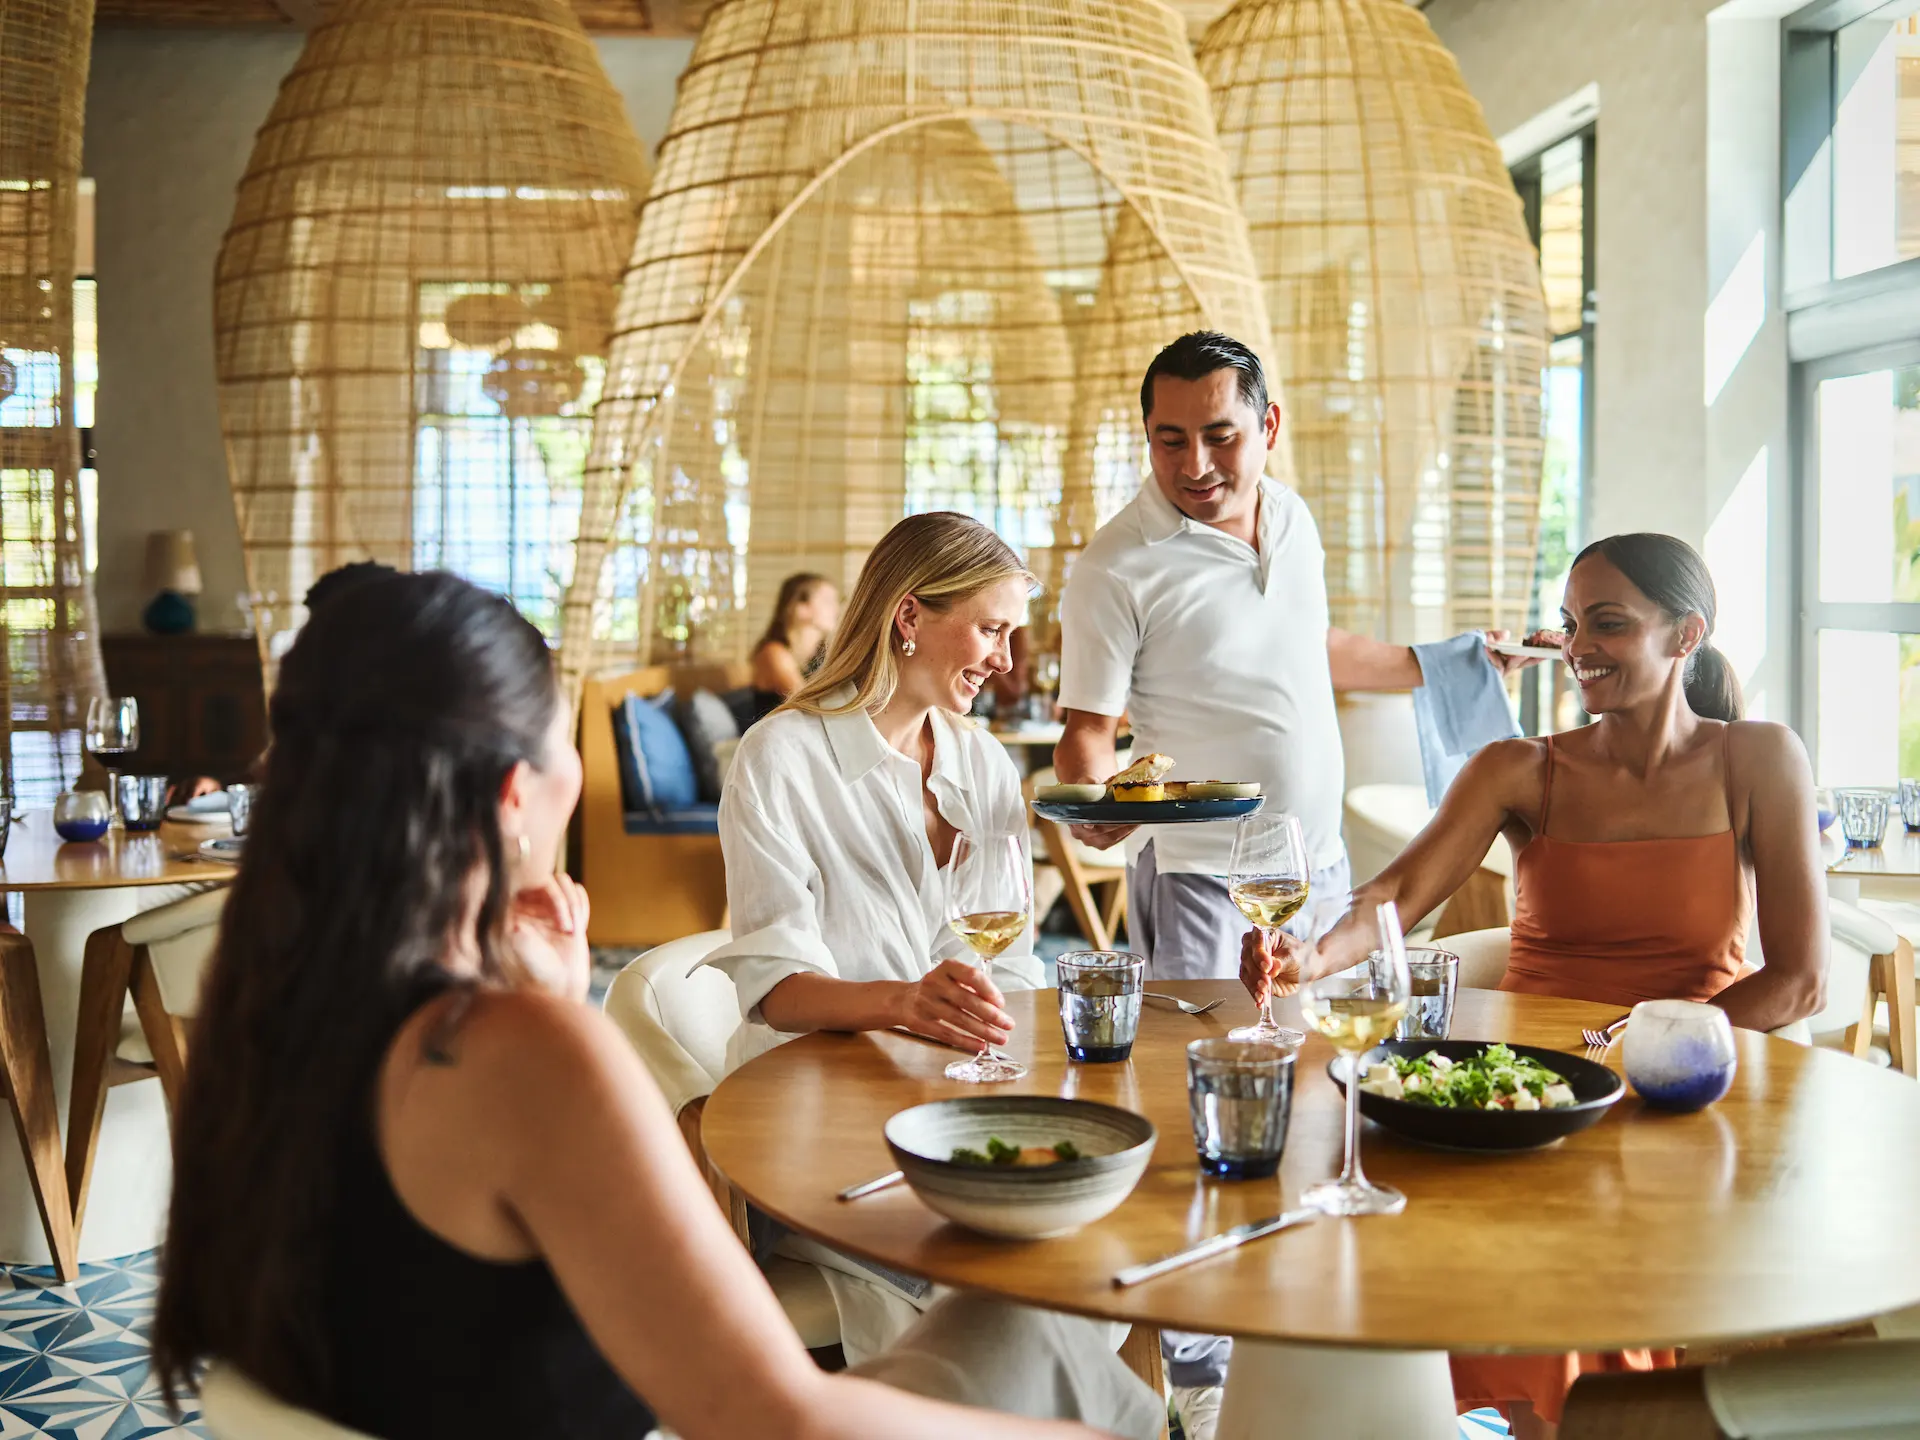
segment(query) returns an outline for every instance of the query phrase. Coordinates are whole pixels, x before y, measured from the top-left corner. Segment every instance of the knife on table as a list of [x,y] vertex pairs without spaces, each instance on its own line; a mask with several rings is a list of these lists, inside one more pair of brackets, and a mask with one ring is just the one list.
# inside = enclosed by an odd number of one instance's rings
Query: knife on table
[[1148,1263],[1123,1269],[1115,1274],[1112,1283],[1117,1288],[1130,1287],[1177,1269],[1224,1253],[1246,1243],[1294,1226],[1320,1218],[1322,1211],[1303,1208],[1235,1227],[1185,1249]]

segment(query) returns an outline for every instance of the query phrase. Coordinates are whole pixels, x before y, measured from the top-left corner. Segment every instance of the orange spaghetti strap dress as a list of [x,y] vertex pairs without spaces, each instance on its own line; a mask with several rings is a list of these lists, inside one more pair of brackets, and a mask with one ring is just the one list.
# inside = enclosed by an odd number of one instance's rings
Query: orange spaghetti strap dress
[[[1736,833],[1728,742],[1722,738],[1729,830],[1706,836],[1607,842],[1567,842],[1547,835],[1554,762],[1554,738],[1547,737],[1547,769],[1539,832],[1515,857],[1515,914],[1503,990],[1622,1005],[1660,997],[1706,1001],[1740,975],[1748,915],[1747,887]],[[1675,1363],[1673,1351],[1634,1351],[1528,1357],[1453,1356],[1451,1368],[1460,1410],[1526,1399],[1541,1418],[1557,1423],[1570,1385],[1581,1373],[1669,1367]]]

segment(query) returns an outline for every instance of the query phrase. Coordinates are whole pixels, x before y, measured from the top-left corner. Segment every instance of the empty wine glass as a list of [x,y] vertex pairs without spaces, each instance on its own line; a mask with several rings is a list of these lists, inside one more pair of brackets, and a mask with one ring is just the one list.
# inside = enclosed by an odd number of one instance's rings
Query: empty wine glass
[[95,697],[89,700],[84,741],[87,751],[106,769],[111,828],[119,828],[122,823],[118,801],[118,763],[124,755],[137,749],[140,741],[138,702],[132,697]]
[[1359,1084],[1361,1055],[1379,1041],[1392,1038],[1409,1002],[1411,984],[1397,908],[1389,901],[1376,911],[1380,946],[1357,966],[1307,982],[1301,989],[1301,1007],[1308,1024],[1328,1039],[1344,1059],[1346,1073],[1345,1158],[1341,1175],[1308,1188],[1301,1196],[1301,1204],[1335,1215],[1350,1216],[1399,1213],[1406,1205],[1406,1195],[1391,1187],[1376,1185],[1366,1179],[1359,1157]]
[[[949,866],[946,913],[949,926],[984,962],[987,967],[1026,931],[1030,916],[1030,872],[1020,835],[1007,835],[976,838],[963,833],[956,836]],[[1026,1074],[1026,1067],[983,1046],[978,1056],[948,1065],[944,1073],[950,1079],[971,1084],[1018,1080]]]
[[[1230,864],[1229,889],[1234,905],[1269,940],[1306,905],[1310,894],[1309,871],[1302,827],[1298,818],[1292,814],[1255,812],[1239,820]],[[1270,985],[1257,1023],[1228,1032],[1230,1040],[1299,1046],[1306,1039],[1302,1031],[1277,1024],[1271,1015],[1274,987]]]

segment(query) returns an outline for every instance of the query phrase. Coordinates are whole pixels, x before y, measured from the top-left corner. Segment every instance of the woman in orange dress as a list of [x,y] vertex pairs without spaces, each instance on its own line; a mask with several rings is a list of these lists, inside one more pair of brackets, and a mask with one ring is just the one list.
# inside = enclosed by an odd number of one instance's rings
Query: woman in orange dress
[[[1650,998],[1684,998],[1720,1005],[1735,1025],[1766,1031],[1812,1014],[1822,1005],[1827,926],[1810,766],[1798,736],[1779,724],[1743,721],[1739,681],[1710,641],[1717,609],[1711,578],[1699,555],[1670,535],[1630,534],[1595,542],[1574,563],[1563,603],[1563,654],[1595,723],[1555,736],[1499,742],[1477,753],[1450,788],[1434,818],[1385,872],[1356,890],[1352,909],[1310,955],[1270,953],[1255,934],[1244,945],[1242,976],[1254,992],[1296,978],[1300,960],[1315,976],[1346,968],[1365,956],[1375,906],[1392,900],[1409,926],[1442,903],[1471,876],[1499,832],[1507,835],[1515,855],[1515,908],[1504,990],[1628,1005]],[[1568,1388],[1581,1371],[1671,1365],[1671,1352],[1632,1351],[1601,1356],[1454,1357],[1455,1388],[1462,1410],[1493,1402],[1509,1413],[1517,1436],[1552,1436]],[[1756,909],[1765,967],[1743,966],[1748,916]]]

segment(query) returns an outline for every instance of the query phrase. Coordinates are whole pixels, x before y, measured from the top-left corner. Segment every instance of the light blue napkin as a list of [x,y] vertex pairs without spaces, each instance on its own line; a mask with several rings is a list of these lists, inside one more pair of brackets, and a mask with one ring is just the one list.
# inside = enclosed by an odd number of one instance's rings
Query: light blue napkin
[[1428,802],[1436,807],[1449,785],[1474,752],[1492,741],[1520,736],[1501,678],[1488,657],[1482,633],[1473,630],[1439,642],[1414,645],[1412,649],[1422,671],[1423,684],[1412,692]]

